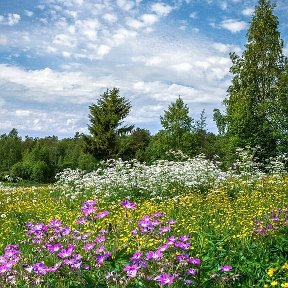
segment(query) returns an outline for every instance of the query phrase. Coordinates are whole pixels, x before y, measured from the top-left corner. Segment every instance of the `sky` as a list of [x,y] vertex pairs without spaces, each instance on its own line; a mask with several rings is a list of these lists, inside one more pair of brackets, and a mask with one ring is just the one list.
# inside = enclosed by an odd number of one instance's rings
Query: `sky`
[[[189,108],[190,116],[197,121],[203,108],[206,113],[207,131],[218,132],[213,119],[213,108],[224,109],[222,102],[227,96],[226,90],[231,82],[229,52],[242,53],[246,42],[246,34],[257,0],[249,0],[112,0],[0,0],[0,134],[9,132],[12,128],[16,128],[21,136],[41,137],[55,135],[61,138],[74,136],[75,132],[88,133],[89,116],[89,105],[96,103],[103,92],[114,87],[120,88],[120,95],[131,102],[132,108],[130,114],[125,120],[125,124],[133,124],[137,127],[148,129],[153,135],[161,128],[160,117],[172,102],[180,96]],[[277,0],[274,12],[279,18],[279,28],[284,44],[284,53],[288,56],[288,0]]]

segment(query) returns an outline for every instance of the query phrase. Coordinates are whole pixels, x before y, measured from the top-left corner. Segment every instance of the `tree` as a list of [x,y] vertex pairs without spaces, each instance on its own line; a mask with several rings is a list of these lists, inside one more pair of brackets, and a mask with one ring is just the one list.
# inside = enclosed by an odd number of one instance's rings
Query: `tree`
[[170,149],[177,150],[183,148],[183,143],[182,141],[185,134],[190,133],[192,127],[193,119],[189,115],[189,109],[183,101],[180,96],[175,102],[168,106],[168,110],[164,111],[164,115],[160,117],[161,124],[165,132],[169,139],[170,145]]
[[[283,67],[284,59],[282,51],[283,47],[283,42],[278,31],[278,19],[273,13],[274,4],[273,6],[269,0],[260,0],[256,8],[247,34],[248,42],[241,57],[234,53],[230,54],[232,65],[230,71],[233,75],[232,83],[227,91],[230,98],[223,100],[226,107],[226,113],[223,118],[219,117],[219,109],[214,116],[222,133],[227,129],[227,134],[234,147],[243,147],[249,145],[253,147],[258,146],[262,147],[261,152],[258,156],[263,159],[272,156],[276,153],[279,133],[275,132],[275,111],[279,111],[279,103],[277,100],[277,93],[279,80],[283,71]],[[227,125],[227,127],[223,127],[223,123]]]
[[132,131],[133,125],[128,126],[123,124],[123,119],[125,119],[129,113],[131,108],[131,105],[129,101],[119,95],[119,89],[114,88],[103,93],[98,100],[96,104],[89,105],[90,114],[89,115],[90,123],[89,128],[90,136],[84,136],[84,151],[85,151],[93,155],[97,160],[105,160],[117,157],[119,150],[119,137]]
[[156,159],[167,159],[167,152],[171,150],[175,151],[180,150],[185,153],[188,153],[192,142],[191,139],[192,136],[191,132],[193,128],[193,119],[189,115],[189,109],[183,101],[179,95],[179,98],[168,106],[168,110],[164,111],[164,115],[160,117],[161,124],[163,128],[157,134],[152,137],[150,144],[147,150],[149,156],[149,160],[153,161]]

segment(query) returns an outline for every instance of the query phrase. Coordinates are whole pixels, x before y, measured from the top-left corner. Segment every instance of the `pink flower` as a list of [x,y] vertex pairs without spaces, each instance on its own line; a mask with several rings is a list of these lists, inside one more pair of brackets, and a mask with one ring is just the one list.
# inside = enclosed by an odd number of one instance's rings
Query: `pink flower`
[[130,202],[127,200],[123,200],[125,201],[121,202],[121,205],[127,209],[134,209],[136,205],[134,202]]
[[228,265],[223,265],[225,266],[221,266],[220,269],[221,272],[230,272],[228,271],[232,270],[232,266]]

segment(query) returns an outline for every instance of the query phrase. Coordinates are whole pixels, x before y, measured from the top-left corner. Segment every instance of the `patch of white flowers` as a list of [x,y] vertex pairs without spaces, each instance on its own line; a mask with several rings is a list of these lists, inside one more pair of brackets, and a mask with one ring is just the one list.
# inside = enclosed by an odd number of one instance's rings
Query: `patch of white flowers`
[[[248,184],[256,179],[260,179],[266,175],[263,171],[258,163],[254,161],[251,151],[239,149],[238,154],[239,159],[227,172],[223,172],[219,167],[219,163],[214,161],[207,160],[203,154],[193,158],[188,158],[184,161],[178,161],[158,160],[151,165],[147,165],[134,160],[130,161],[114,160],[109,160],[106,162],[102,162],[98,169],[89,173],[79,170],[66,169],[56,176],[57,182],[53,187],[53,191],[61,191],[61,193],[72,200],[80,196],[84,197],[88,193],[91,195],[97,195],[101,194],[105,197],[116,197],[121,194],[128,198],[133,192],[151,199],[156,199],[160,200],[167,197],[173,197],[177,196],[177,190],[172,196],[170,191],[176,190],[180,188],[205,191],[221,183],[229,178],[238,178]],[[284,171],[283,159],[271,159],[269,168],[272,173],[280,174]]]

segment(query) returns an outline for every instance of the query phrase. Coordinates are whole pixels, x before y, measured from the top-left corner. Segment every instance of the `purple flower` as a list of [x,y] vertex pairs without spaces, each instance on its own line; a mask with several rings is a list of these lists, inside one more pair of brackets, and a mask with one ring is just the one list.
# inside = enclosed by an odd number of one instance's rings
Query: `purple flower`
[[83,217],[81,218],[79,218],[76,223],[80,225],[81,224],[83,224],[88,221]]
[[84,245],[84,247],[83,247],[85,251],[86,252],[94,248],[95,246],[95,244],[93,243],[89,244]]
[[55,228],[53,227],[59,227],[63,224],[62,223],[60,219],[55,219],[51,220],[48,226]]
[[177,222],[175,220],[171,219],[166,222],[170,225],[173,225]]
[[179,241],[178,241],[174,243],[174,247],[179,248],[185,250],[189,250],[190,248],[190,243],[186,243]]
[[188,235],[184,235],[180,236],[179,240],[185,242],[189,240],[190,240],[190,236]]
[[96,249],[96,254],[100,254],[104,252],[105,252],[105,246],[101,246]]
[[223,265],[225,266],[222,266],[218,269],[222,272],[230,272],[228,271],[232,270],[232,266],[228,265]]
[[152,259],[154,260],[158,260],[162,258],[163,256],[163,254],[159,251],[154,251],[156,252],[152,251],[148,251],[146,255],[146,259],[148,260]]
[[162,212],[158,212],[151,215],[156,218],[161,217],[163,217],[165,214]]
[[0,274],[3,273],[10,271],[11,267],[10,267],[5,263],[1,265],[0,266]]
[[192,264],[199,265],[201,264],[201,260],[198,258],[190,258],[188,261],[188,263]]
[[139,267],[135,264],[131,265],[129,265],[125,266],[123,270],[126,271],[126,275],[131,278],[137,277],[136,276],[137,272],[140,267]]
[[163,234],[168,232],[172,229],[168,226],[163,227],[159,228],[159,234]]
[[155,277],[154,280],[155,280],[161,284],[162,285],[168,285],[173,284],[173,279],[174,281],[175,276],[167,274],[168,273],[163,273],[165,274],[161,274]]
[[93,206],[89,206],[87,207],[82,208],[84,207],[81,208],[81,209],[83,213],[86,217],[91,214],[95,212],[96,210]]
[[37,263],[33,265],[33,271],[37,274],[43,275],[47,274],[48,270],[48,267],[43,264],[45,263],[41,262],[39,263]]
[[109,211],[105,210],[106,211],[98,212],[97,215],[93,218],[103,218],[109,215]]
[[134,202],[130,202],[127,200],[125,200],[121,202],[121,205],[127,209],[134,209],[136,205]]
[[51,253],[53,253],[58,252],[61,248],[62,250],[63,245],[61,244],[54,244],[54,245],[47,243],[46,246],[47,250]]
[[102,236],[95,238],[94,242],[98,243],[102,243],[106,241],[106,240],[105,236]]
[[179,262],[187,262],[189,258],[189,255],[187,254],[180,254],[176,256],[176,261]]
[[58,256],[62,258],[66,258],[71,256],[75,248],[75,246],[71,244],[70,243],[66,249],[62,249],[59,253]]
[[143,254],[142,252],[135,252],[130,258],[131,261],[137,261],[141,259]]
[[96,262],[98,265],[102,265],[105,259],[109,258],[111,255],[110,253],[106,253],[103,255],[97,255],[96,258]]
[[193,276],[197,274],[198,270],[194,268],[190,268],[185,272],[188,274],[193,275]]

